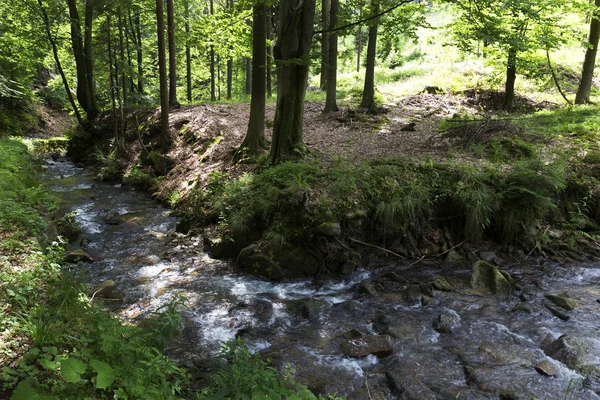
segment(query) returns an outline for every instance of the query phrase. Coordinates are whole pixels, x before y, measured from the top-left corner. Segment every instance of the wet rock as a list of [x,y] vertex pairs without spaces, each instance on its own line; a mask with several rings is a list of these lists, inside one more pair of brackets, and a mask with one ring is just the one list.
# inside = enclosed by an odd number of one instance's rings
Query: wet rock
[[273,254],[273,259],[280,265],[285,267],[286,275],[295,276],[315,275],[321,271],[323,263],[318,259],[314,253],[307,249],[296,247],[289,248],[280,249]]
[[91,292],[92,296],[97,297],[110,298],[116,288],[116,283],[112,280],[106,280],[94,288]]
[[589,346],[580,339],[571,335],[562,335],[553,342],[543,347],[542,349],[546,355],[556,360],[561,362],[571,369],[576,369],[580,366],[585,364],[588,355],[586,354],[591,350]]
[[237,261],[240,265],[249,257],[253,255],[258,252],[258,245],[254,244],[251,244],[241,250],[238,256]]
[[545,307],[555,316],[560,319],[564,321],[568,321],[570,320],[570,316],[565,312],[560,309],[549,304],[544,304]]
[[118,225],[124,222],[123,218],[122,217],[118,212],[114,211],[110,211],[103,216],[103,220],[106,224],[111,225]]
[[385,273],[379,278],[382,280],[384,280],[396,282],[400,282],[404,281],[404,280],[401,275],[396,272],[392,271],[390,271]]
[[484,261],[490,264],[494,263],[494,261],[497,257],[495,253],[490,251],[483,251],[479,253],[479,258]]
[[441,276],[435,276],[430,282],[434,289],[440,291],[451,292],[456,290],[456,285],[450,281],[446,278]]
[[355,358],[360,358],[372,354],[380,358],[391,355],[393,351],[391,337],[387,335],[381,335],[377,336],[365,336],[361,338],[346,340],[341,343],[341,348],[342,352],[346,357]]
[[304,318],[311,320],[317,317],[320,313],[323,307],[324,302],[319,300],[306,300],[303,304],[301,313]]
[[362,283],[358,284],[357,289],[358,293],[363,294],[367,294],[371,296],[378,296],[378,292],[375,285],[371,283]]
[[94,260],[88,253],[81,249],[77,249],[68,253],[63,260],[67,263],[88,262],[94,262]]
[[442,264],[443,269],[444,268],[450,267],[463,266],[464,264],[464,260],[462,256],[455,250],[450,250],[446,256]]
[[569,311],[573,310],[578,306],[578,302],[576,300],[569,297],[568,293],[562,293],[558,295],[555,295],[547,293],[546,292],[545,297],[556,305],[564,309]]
[[554,377],[558,375],[558,370],[554,365],[552,362],[548,361],[545,360],[536,364],[534,367],[536,371],[540,374],[545,376]]
[[341,268],[341,273],[344,275],[349,275],[353,273],[356,269],[357,268],[357,264],[353,261],[347,260],[349,261],[344,262],[344,263]]
[[245,271],[258,275],[263,276],[270,279],[277,280],[284,278],[284,273],[279,264],[269,257],[263,254],[253,254],[245,259],[241,266]]
[[505,294],[510,291],[512,279],[508,273],[499,270],[494,266],[484,261],[478,261],[472,266],[471,287],[477,289],[484,288],[495,294]]
[[206,230],[203,237],[203,243],[208,249],[213,257],[218,259],[227,258],[237,258],[242,249],[248,245],[247,241],[240,238],[224,238],[212,231]]
[[392,321],[389,315],[381,311],[379,311],[376,315],[373,321],[373,328],[376,332],[381,333],[386,333],[389,328]]
[[585,378],[583,384],[584,387],[595,392],[595,393],[600,394],[600,370],[596,367],[591,367],[586,371],[584,371]]
[[517,303],[512,309],[513,312],[524,312],[530,314],[532,314],[533,310],[526,304],[522,302],[521,303]]
[[460,326],[460,316],[454,312],[442,312],[436,319],[433,323],[433,329],[439,333],[444,334],[448,334],[452,333],[454,329]]
[[335,236],[340,236],[341,234],[341,227],[339,223],[337,222],[323,222],[314,229],[315,232],[322,235],[334,237]]
[[426,296],[423,294],[419,285],[409,285],[402,293],[403,300],[411,305],[415,305],[419,304],[423,305],[425,301],[424,300]]
[[347,332],[342,336],[347,339],[358,339],[363,337],[364,335],[361,331],[355,328],[354,328]]
[[388,384],[394,395],[401,396],[400,398],[408,400],[434,400],[438,398],[428,387],[418,380],[418,378],[409,376],[403,371],[386,371],[385,375],[388,381]]

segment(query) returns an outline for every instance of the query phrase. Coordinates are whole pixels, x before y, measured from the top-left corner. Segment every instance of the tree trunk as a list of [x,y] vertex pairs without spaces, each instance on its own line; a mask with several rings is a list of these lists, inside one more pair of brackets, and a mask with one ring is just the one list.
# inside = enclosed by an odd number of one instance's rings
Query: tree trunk
[[122,11],[119,5],[117,13],[118,19],[119,41],[119,53],[120,57],[119,59],[121,75],[121,81],[122,99],[121,108],[127,104],[127,85],[125,65],[126,65],[125,56],[124,43],[123,24]]
[[329,58],[329,36],[330,36],[326,30],[330,27],[333,27],[330,23],[330,18],[331,0],[322,0],[322,13],[321,17],[322,23],[321,51],[321,61],[320,86],[321,90],[327,90],[327,83],[329,63],[328,56]]
[[79,13],[76,0],[67,0],[69,11],[71,34],[71,39],[76,67],[77,87],[76,93],[78,101],[85,112],[89,121],[95,119],[99,112],[95,101],[93,81],[93,59],[91,53],[92,48],[91,41],[92,31],[93,9],[90,1],[86,2],[85,11],[85,43],[82,36]]
[[69,86],[67,78],[62,67],[58,53],[58,48],[56,42],[53,37],[51,33],[50,22],[45,8],[41,0],[37,1],[41,11],[47,37],[51,45],[55,62],[63,83],[64,88],[77,120],[79,124],[83,126],[83,120],[79,111],[72,93]]
[[251,59],[249,58],[245,58],[245,69],[246,73],[245,78],[245,94],[250,96],[251,92],[252,83],[251,79],[252,73],[251,74],[252,68]]
[[269,6],[267,12],[267,39],[269,40],[269,44],[267,48],[266,63],[266,83],[267,95],[270,99],[272,96],[272,58],[273,56],[271,40],[272,40],[272,6]]
[[138,81],[137,85],[138,87],[138,92],[140,96],[144,95],[143,76],[143,64],[142,41],[141,34],[140,13],[136,11],[135,16],[137,47],[136,45],[137,54]]
[[[371,112],[375,110],[374,90],[374,73],[376,57],[376,47],[378,24],[377,19],[369,29],[366,67],[364,87],[360,108],[366,109],[367,111]],[[374,0],[373,3],[373,12],[375,15],[378,11],[378,3]]]
[[286,159],[300,156],[305,150],[302,141],[302,128],[304,109],[304,101],[310,62],[310,48],[313,32],[313,27],[315,12],[315,0],[280,0],[280,23],[278,39],[274,50],[274,54],[277,67],[277,99],[273,135],[273,140],[270,153],[270,160],[274,164]]
[[118,135],[118,123],[116,115],[115,81],[118,79],[115,75],[113,68],[112,40],[111,37],[111,25],[110,12],[108,12],[106,17],[107,23],[107,44],[109,67],[110,92],[111,100],[111,107],[113,119],[113,134],[116,139]]
[[165,152],[171,142],[169,131],[169,99],[167,73],[165,39],[164,31],[165,27],[164,20],[163,0],[156,0],[156,12],[157,24],[158,46],[159,72],[161,107],[161,115],[160,119],[161,131],[161,146]]
[[504,109],[509,109],[513,108],[514,104],[515,89],[516,73],[516,65],[517,51],[515,47],[510,47],[508,53],[506,75],[505,92],[505,96],[503,106]]
[[250,155],[255,155],[265,144],[264,130],[265,124],[265,110],[266,60],[267,18],[266,19],[267,7],[263,1],[257,1],[253,7],[252,44],[252,91],[250,115],[247,133],[245,138],[241,146],[241,150],[245,151]]
[[186,0],[185,5],[186,10],[185,19],[186,45],[186,79],[187,99],[188,103],[192,101],[192,87],[191,64],[191,59],[190,36],[190,19],[189,0]]
[[[337,86],[336,88],[337,78],[337,55],[338,37],[336,32],[331,32],[329,36],[329,43],[328,48],[329,52],[328,56],[327,77],[326,82],[327,86],[326,100],[324,112],[336,111],[338,110],[336,102]],[[332,28],[336,27],[338,23],[339,5],[339,0],[331,0],[330,15],[330,21],[328,26]]]
[[[582,104],[590,102],[590,94],[598,46],[600,35],[600,21],[598,18],[597,11],[596,9],[590,24],[589,41],[588,48],[587,48],[583,65],[581,78],[575,100],[575,104]],[[595,6],[600,8],[600,0],[595,0]]]
[[[215,86],[215,56],[214,47],[211,43],[210,50],[210,70],[211,92],[211,101],[216,101]],[[214,15],[214,0],[210,0],[210,15]]]
[[[362,27],[363,26],[359,25],[357,31],[357,61],[356,72],[360,72],[361,61],[362,45]],[[359,20],[362,19],[362,6],[360,6],[359,11]]]
[[167,20],[169,63],[169,103],[170,107],[175,107],[179,105],[177,97],[177,87],[176,64],[176,48],[175,43],[174,20],[174,9],[173,0],[167,0]]
[[94,69],[92,43],[92,30],[94,7],[93,0],[87,0],[85,4],[84,23],[84,49],[85,71],[90,108],[89,112],[87,112],[89,121],[96,118],[100,111],[98,107],[95,92]]

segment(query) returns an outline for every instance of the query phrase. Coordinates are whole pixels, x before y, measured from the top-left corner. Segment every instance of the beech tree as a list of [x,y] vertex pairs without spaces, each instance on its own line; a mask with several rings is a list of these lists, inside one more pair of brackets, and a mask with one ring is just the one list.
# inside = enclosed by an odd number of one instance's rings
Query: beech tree
[[169,99],[167,75],[165,40],[164,30],[165,28],[164,19],[163,0],[156,0],[156,15],[157,27],[158,49],[159,78],[160,90],[160,115],[161,137],[161,146],[165,149],[170,145],[169,122]]
[[310,49],[313,33],[313,27],[315,12],[315,0],[280,0],[279,11],[280,24],[278,37],[274,50],[274,56],[277,69],[277,99],[273,132],[273,138],[269,158],[274,164],[288,158],[297,157],[304,152],[304,146],[302,142],[302,128],[304,109],[304,102],[310,62]]
[[595,6],[591,18],[588,43],[582,70],[581,77],[575,100],[575,104],[583,104],[589,102],[592,81],[595,65],[598,46],[600,35],[600,22],[598,13],[600,8],[600,0],[595,0],[594,5]]
[[266,61],[267,20],[268,4],[263,0],[255,0],[256,2],[253,7],[253,37],[252,42],[253,46],[252,53],[252,80],[250,117],[246,136],[241,146],[242,151],[247,151],[250,155],[256,154],[261,148],[265,146],[265,138],[264,134],[265,120]]
[[[338,110],[336,99],[337,91],[337,78],[338,36],[336,31],[331,31],[328,36],[328,64],[326,70],[327,75],[326,82],[326,95],[325,112],[336,111]],[[330,0],[330,9],[328,27],[334,28],[338,25],[339,4],[339,0]],[[326,73],[322,70],[322,74]]]
[[169,63],[169,106],[174,107],[179,105],[177,97],[177,85],[176,58],[175,35],[174,12],[173,0],[166,0],[167,6],[167,19],[168,41]]

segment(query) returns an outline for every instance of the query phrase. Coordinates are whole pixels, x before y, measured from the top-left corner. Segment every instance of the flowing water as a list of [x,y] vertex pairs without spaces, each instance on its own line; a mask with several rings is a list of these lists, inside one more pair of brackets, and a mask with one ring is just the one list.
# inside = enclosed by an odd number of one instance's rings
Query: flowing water
[[[124,301],[111,305],[114,312],[129,320],[139,320],[169,301],[177,290],[188,299],[188,309],[183,311],[186,321],[183,334],[169,350],[177,360],[192,366],[208,365],[219,351],[220,342],[243,336],[252,351],[263,351],[278,367],[289,366],[295,379],[322,393],[337,393],[351,399],[600,399],[585,381],[585,376],[546,355],[541,347],[566,333],[586,342],[584,358],[587,366],[600,368],[600,269],[598,265],[513,265],[510,272],[515,276],[532,277],[532,271],[541,271],[525,289],[524,298],[530,313],[511,310],[521,300],[516,296],[483,296],[465,285],[452,292],[433,292],[426,298],[416,292],[411,282],[422,282],[439,273],[460,282],[468,282],[469,269],[451,268],[440,271],[439,267],[386,262],[366,264],[349,277],[331,280],[300,280],[276,283],[241,273],[229,262],[212,259],[203,249],[201,237],[186,237],[175,232],[176,218],[146,195],[127,187],[96,182],[91,170],[75,168],[70,162],[47,161],[45,178],[46,186],[58,194],[66,211],[76,211],[76,219],[83,229],[86,242],[82,246],[96,261],[83,265],[91,285],[110,279],[115,281]],[[393,354],[380,358],[370,355],[360,358],[345,357],[339,347],[353,329],[365,335],[378,335],[384,332],[392,335]],[[569,313],[570,320],[564,321],[554,316],[543,305],[546,292],[557,293],[568,292],[580,305]],[[370,295],[356,288],[364,282],[379,284],[379,295]],[[106,224],[104,217],[108,212],[118,213],[124,222],[117,225]],[[544,360],[549,364],[554,376],[541,375],[534,367]],[[433,329],[440,318],[449,323],[450,330]]]

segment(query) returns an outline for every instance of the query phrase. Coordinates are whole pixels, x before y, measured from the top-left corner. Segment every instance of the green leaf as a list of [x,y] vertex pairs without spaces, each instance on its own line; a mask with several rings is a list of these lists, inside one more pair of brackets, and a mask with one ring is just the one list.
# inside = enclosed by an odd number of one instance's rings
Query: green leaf
[[11,396],[11,400],[56,400],[56,397],[46,395],[38,391],[37,384],[36,380],[32,378],[28,378],[28,379],[21,381]]
[[90,363],[94,371],[97,372],[96,387],[99,389],[104,389],[111,385],[115,379],[116,375],[114,369],[108,364],[98,360],[92,359]]
[[81,378],[81,374],[84,373],[87,367],[83,362],[77,359],[73,358],[69,358],[61,362],[61,373],[63,377],[67,382],[74,383],[78,382]]
[[49,360],[50,359],[40,359],[39,361],[40,365],[49,370],[55,370],[59,367],[58,366],[57,362]]

